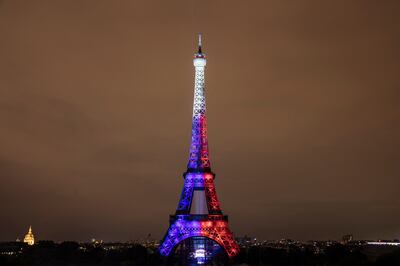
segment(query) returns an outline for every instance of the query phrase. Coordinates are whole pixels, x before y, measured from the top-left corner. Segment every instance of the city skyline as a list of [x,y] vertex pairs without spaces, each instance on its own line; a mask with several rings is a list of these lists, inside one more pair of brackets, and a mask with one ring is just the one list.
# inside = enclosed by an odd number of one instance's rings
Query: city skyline
[[0,134],[0,210],[0,241],[13,240],[24,233],[30,224],[35,230],[35,239],[68,240],[84,241],[94,237],[108,241],[126,241],[145,237],[150,233],[159,240],[168,226],[167,216],[174,211],[183,182],[182,175],[190,141],[191,106],[193,94],[192,56],[196,33],[203,32],[210,63],[207,72],[208,117],[211,159],[223,210],[231,216],[230,227],[236,236],[250,235],[263,239],[337,239],[352,233],[356,239],[400,239],[399,188],[400,107],[397,103],[399,58],[399,3],[389,0],[379,5],[365,1],[325,3],[306,1],[299,3],[279,3],[260,0],[248,5],[240,1],[203,1],[201,10],[192,2],[117,3],[108,1],[87,1],[80,3],[41,1],[28,3],[20,1],[0,1],[0,120],[2,127]]

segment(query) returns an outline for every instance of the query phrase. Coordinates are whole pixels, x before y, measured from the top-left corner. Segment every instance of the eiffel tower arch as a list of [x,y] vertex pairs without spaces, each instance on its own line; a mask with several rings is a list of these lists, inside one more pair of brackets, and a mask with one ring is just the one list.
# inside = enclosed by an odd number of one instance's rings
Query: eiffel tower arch
[[193,61],[195,69],[194,100],[193,104],[192,133],[189,158],[187,170],[183,175],[184,179],[184,184],[178,206],[175,214],[170,216],[170,225],[160,245],[159,250],[160,254],[167,257],[178,252],[183,259],[195,264],[204,264],[212,260],[216,253],[223,252],[227,257],[232,258],[238,254],[239,248],[229,228],[228,220],[228,216],[223,214],[217,196],[214,181],[215,175],[211,170],[209,155],[207,131],[206,118],[205,75],[206,58],[202,50],[201,35],[199,35],[199,47]]

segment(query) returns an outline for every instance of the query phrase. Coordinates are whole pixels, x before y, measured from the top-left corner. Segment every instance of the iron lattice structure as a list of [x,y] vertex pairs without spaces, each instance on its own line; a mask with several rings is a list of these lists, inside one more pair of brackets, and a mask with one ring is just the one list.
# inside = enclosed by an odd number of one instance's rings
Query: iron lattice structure
[[[192,133],[189,160],[187,166],[187,170],[184,174],[184,185],[178,206],[175,215],[170,215],[170,225],[166,234],[159,247],[159,252],[165,256],[169,256],[174,249],[183,241],[189,238],[204,237],[211,239],[221,246],[229,257],[233,257],[239,252],[239,248],[228,225],[228,217],[222,213],[219,201],[218,200],[214,183],[215,175],[211,170],[209,155],[206,120],[205,74],[206,57],[201,48],[201,39],[199,35],[199,49],[194,58],[195,74],[194,96],[192,126]],[[201,208],[201,196],[197,195],[204,195],[205,206]],[[197,205],[199,209],[194,210],[196,207],[191,205]]]

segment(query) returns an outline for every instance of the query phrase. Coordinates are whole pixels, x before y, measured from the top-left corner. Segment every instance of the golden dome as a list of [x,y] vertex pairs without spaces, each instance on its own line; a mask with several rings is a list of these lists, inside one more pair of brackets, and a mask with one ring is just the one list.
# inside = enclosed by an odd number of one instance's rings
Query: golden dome
[[23,242],[28,244],[29,245],[34,245],[35,240],[34,239],[34,235],[33,235],[31,226],[30,225],[28,233],[25,236]]

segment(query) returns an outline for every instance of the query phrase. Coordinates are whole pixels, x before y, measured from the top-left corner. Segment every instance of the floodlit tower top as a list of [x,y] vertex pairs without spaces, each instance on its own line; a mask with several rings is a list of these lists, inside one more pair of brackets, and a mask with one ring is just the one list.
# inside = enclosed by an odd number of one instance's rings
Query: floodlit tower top
[[194,99],[193,106],[192,129],[192,135],[188,167],[188,171],[194,172],[195,171],[201,172],[210,171],[210,165],[208,147],[206,120],[206,109],[205,86],[205,73],[206,59],[205,55],[202,51],[202,41],[201,36],[199,33],[198,44],[198,51],[195,55],[193,62],[195,69]]
[[205,54],[202,51],[202,36],[199,32],[198,37],[198,51],[195,55],[194,64],[195,67],[204,67],[206,64]]

